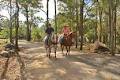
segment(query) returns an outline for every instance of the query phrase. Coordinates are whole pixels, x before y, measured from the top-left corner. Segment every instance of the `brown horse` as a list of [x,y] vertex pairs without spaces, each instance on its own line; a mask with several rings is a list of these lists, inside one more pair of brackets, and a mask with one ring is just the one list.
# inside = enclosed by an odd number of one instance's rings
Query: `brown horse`
[[62,39],[62,38],[60,38],[61,40],[59,40],[60,42],[62,53],[64,56],[63,49],[64,51],[64,47],[65,47],[67,51],[66,55],[69,55],[71,47],[73,44],[73,40],[75,37],[75,32],[72,32],[66,36],[64,35],[63,37],[63,41],[61,41]]
[[49,38],[45,38],[44,43],[45,43],[45,47],[47,55],[47,57],[51,58],[50,57],[50,56],[52,48],[54,49],[55,57],[56,59],[56,53],[58,41],[58,36],[56,35],[54,35]]

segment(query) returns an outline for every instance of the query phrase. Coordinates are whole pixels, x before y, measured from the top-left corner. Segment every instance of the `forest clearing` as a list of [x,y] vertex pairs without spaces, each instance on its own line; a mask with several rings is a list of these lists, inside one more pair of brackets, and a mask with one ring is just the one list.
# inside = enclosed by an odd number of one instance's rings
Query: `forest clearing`
[[0,0],[0,80],[120,80],[120,22],[120,0]]

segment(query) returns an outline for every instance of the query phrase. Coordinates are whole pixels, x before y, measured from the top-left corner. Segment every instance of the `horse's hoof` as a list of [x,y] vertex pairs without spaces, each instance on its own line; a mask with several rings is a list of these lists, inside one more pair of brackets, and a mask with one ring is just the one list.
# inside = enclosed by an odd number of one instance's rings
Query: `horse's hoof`
[[50,54],[48,57],[50,58]]
[[68,55],[66,52],[66,57]]

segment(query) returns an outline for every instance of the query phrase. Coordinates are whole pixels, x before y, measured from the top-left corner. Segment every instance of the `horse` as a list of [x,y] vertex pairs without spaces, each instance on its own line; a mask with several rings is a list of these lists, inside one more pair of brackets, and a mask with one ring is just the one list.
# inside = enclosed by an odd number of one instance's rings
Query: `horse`
[[64,34],[63,37],[64,38],[59,38],[59,42],[61,47],[62,53],[64,55],[63,51],[65,46],[67,52],[66,55],[69,55],[70,53],[71,46],[73,45],[73,40],[75,37],[75,32],[71,32],[71,33],[65,36]]
[[50,58],[51,50],[53,47],[54,49],[55,57],[56,59],[56,52],[57,48],[58,38],[57,34],[54,35],[54,33],[52,36],[48,36],[48,35],[44,38],[44,42],[47,55],[46,56]]

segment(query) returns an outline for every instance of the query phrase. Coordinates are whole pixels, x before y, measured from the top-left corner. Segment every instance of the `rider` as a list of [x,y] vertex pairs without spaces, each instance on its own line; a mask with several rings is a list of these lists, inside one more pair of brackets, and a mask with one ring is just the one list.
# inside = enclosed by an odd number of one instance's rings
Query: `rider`
[[62,32],[66,38],[67,34],[68,36],[71,31],[70,27],[65,25],[62,30]]
[[46,28],[45,32],[47,35],[46,39],[47,37],[46,41],[47,39],[47,44],[49,40],[50,42],[52,35],[53,31],[54,33],[54,28],[50,26],[52,25],[49,23],[47,29]]
[[69,26],[65,25],[62,30],[61,42],[60,40],[61,44],[64,40],[64,38],[65,38],[70,34],[71,30]]

